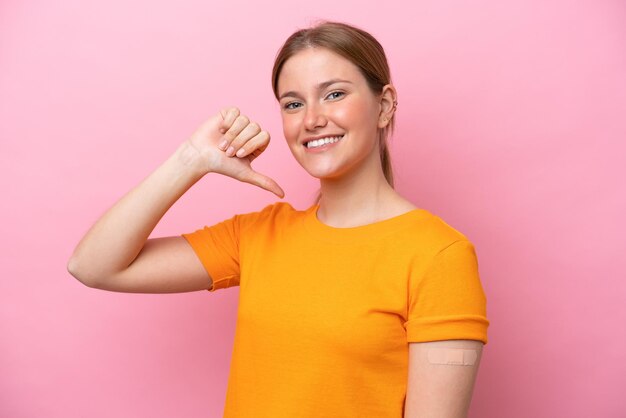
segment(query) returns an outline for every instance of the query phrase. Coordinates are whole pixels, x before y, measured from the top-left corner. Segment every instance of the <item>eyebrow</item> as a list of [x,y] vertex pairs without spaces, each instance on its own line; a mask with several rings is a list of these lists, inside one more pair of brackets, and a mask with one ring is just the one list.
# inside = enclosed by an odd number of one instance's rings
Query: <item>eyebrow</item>
[[[352,85],[352,82],[348,80],[338,79],[333,79],[319,83],[316,87],[319,91],[333,84],[341,82],[351,83]],[[301,97],[300,96],[297,92],[293,91],[289,91],[284,93],[279,97],[279,100],[287,96]]]

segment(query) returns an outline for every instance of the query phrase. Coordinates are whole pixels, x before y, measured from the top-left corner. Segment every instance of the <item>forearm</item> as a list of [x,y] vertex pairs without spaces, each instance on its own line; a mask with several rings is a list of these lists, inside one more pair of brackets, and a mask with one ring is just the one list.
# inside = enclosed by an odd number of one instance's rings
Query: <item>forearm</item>
[[112,274],[126,269],[138,255],[157,223],[175,202],[194,184],[205,174],[200,168],[197,151],[187,142],[183,142],[172,155],[138,185],[131,190],[110,208],[104,214],[88,231],[76,247],[68,264],[68,270],[83,283],[93,283]]

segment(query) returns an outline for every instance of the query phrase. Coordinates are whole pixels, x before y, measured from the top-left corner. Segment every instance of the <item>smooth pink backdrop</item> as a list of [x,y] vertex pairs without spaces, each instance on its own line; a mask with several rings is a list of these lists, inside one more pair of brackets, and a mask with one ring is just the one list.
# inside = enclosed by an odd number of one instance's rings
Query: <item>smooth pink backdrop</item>
[[[398,190],[420,207],[427,208],[467,235],[476,245],[491,325],[471,409],[470,417],[626,417],[625,325],[626,295],[624,252],[626,100],[626,8],[622,1],[416,2],[377,2],[374,12],[359,1],[265,2],[33,1],[5,1],[0,4],[0,142],[2,241],[0,296],[0,417],[215,417],[222,416],[239,289],[166,295],[125,294],[88,289],[66,272],[67,261],[79,239],[106,209],[149,174],[207,117],[227,105],[235,105],[273,134],[269,150],[252,165],[277,180],[294,206],[303,209],[309,205],[319,185],[294,161],[284,141],[279,110],[271,92],[270,77],[274,56],[289,34],[319,19],[334,19],[358,25],[376,36],[386,49],[398,95],[397,132],[391,143]],[[229,178],[209,174],[178,201],[160,222],[151,237],[178,235],[278,200],[273,194]]]

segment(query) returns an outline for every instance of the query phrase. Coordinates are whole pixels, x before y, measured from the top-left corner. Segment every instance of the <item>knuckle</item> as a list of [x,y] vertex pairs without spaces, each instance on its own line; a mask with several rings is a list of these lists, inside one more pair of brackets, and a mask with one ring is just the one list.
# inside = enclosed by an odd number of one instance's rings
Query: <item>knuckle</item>
[[247,116],[243,115],[239,115],[237,118],[237,120],[246,124],[250,123],[249,122],[249,118]]
[[223,134],[223,137],[229,142],[233,141],[236,136],[236,134],[231,130],[229,130]]
[[250,183],[251,181],[251,174],[250,172],[246,170],[239,173],[238,179],[241,181],[247,182]]
[[228,107],[224,109],[223,114],[224,124],[227,124],[228,121],[231,121],[231,125],[234,119],[239,115],[239,110],[235,107]]
[[237,151],[241,144],[241,142],[239,138],[238,137],[234,137],[236,138],[234,139],[230,142],[229,147],[231,146],[234,148],[235,152]]

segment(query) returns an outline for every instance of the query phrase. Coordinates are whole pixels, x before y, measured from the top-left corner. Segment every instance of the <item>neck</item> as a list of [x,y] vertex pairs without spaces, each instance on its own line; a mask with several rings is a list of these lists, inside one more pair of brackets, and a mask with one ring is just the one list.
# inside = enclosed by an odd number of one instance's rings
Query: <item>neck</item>
[[319,220],[331,226],[340,227],[348,227],[361,225],[374,222],[384,216],[385,205],[397,197],[397,194],[385,178],[378,152],[374,152],[350,171],[335,178],[323,178],[320,182],[322,196],[319,203],[320,205],[317,214]]

